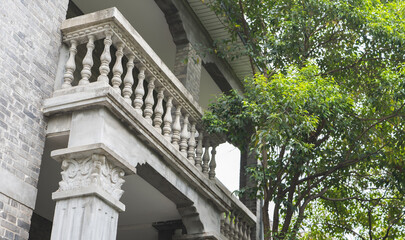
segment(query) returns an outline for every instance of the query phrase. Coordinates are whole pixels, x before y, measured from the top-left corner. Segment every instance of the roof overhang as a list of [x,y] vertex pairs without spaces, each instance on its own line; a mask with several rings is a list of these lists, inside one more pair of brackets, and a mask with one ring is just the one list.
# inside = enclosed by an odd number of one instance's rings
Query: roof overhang
[[[230,39],[231,35],[228,31],[224,23],[225,21],[216,15],[216,14],[207,4],[200,0],[186,0],[202,25],[206,29],[212,40],[216,41],[220,41],[226,39]],[[225,59],[228,63],[236,75],[241,82],[245,77],[252,76],[252,70],[250,62],[248,56],[242,56],[233,60],[232,61],[230,57]],[[243,47],[242,41],[237,41],[236,44],[240,44],[241,48]]]

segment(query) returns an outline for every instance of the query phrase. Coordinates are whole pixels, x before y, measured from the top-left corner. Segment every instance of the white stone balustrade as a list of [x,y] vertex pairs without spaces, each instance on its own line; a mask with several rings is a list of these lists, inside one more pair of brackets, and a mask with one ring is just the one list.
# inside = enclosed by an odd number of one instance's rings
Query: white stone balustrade
[[[162,67],[150,60],[151,49],[140,48],[143,39],[136,39],[124,28],[112,19],[90,26],[85,24],[73,27],[62,28],[64,42],[70,46],[69,51],[70,55],[65,65],[64,81],[61,88],[69,88],[74,87],[74,73],[77,65],[75,61],[78,45],[86,44],[86,54],[82,61],[81,78],[76,85],[89,85],[94,63],[93,54],[95,47],[95,41],[102,40],[104,45],[98,69],[97,82],[108,84],[119,94],[124,98],[125,102],[132,105],[136,112],[140,115],[171,143],[186,158],[191,162],[210,179],[214,180],[216,167],[215,148],[218,144],[218,139],[214,139],[206,133],[204,139],[201,130],[201,122],[202,112],[191,96],[183,86],[176,86],[178,80],[168,72],[162,71]],[[115,48],[115,58],[111,57],[112,48]],[[111,61],[115,61],[111,70],[110,66]],[[205,150],[202,158],[202,146]],[[123,65],[127,61],[125,70]],[[174,106],[175,111],[171,112]],[[211,148],[211,156],[209,153]]]
[[249,220],[242,215],[244,214],[237,214],[234,212],[226,212],[225,214],[224,212],[224,217],[221,221],[221,234],[224,236],[228,239],[243,240],[251,240],[251,236],[253,227]]

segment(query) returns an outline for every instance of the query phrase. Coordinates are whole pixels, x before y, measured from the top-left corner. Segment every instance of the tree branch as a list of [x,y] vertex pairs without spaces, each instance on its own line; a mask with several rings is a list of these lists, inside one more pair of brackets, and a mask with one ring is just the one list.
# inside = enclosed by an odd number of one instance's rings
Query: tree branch
[[362,239],[365,240],[366,240],[365,238],[358,233],[351,229],[344,226],[337,225],[329,222],[326,222],[325,224],[333,227],[337,227],[350,232]]

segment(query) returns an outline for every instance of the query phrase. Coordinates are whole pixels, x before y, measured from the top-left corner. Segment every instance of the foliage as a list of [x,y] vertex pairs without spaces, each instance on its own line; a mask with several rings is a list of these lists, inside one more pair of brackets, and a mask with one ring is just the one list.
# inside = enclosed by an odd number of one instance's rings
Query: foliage
[[[389,179],[392,175],[389,168],[380,166],[362,172],[358,171],[353,174],[340,184],[333,187],[319,201],[312,203],[308,210],[309,213],[312,217],[306,219],[304,224],[307,229],[304,239],[330,239],[331,232],[336,238],[343,239],[348,236],[353,236],[357,239],[405,239],[404,235],[405,231],[405,198],[404,194],[391,185],[394,182]],[[367,181],[363,180],[367,177]]]
[[[264,226],[268,239],[292,239],[302,236],[320,238],[345,238],[348,234],[361,239],[392,238],[400,239],[405,237],[404,221],[405,167],[405,128],[404,124],[405,110],[405,1],[355,0],[266,0],[223,0],[208,2],[227,26],[233,38],[220,42],[215,50],[219,56],[230,58],[235,51],[237,57],[244,54],[249,56],[254,76],[245,80],[245,91],[242,97],[234,91],[223,96],[210,107],[204,118],[209,131],[225,134],[229,140],[239,147],[250,146],[256,152],[259,164],[247,169],[256,183],[254,188],[242,189],[241,193],[263,198]],[[268,210],[270,201],[275,203],[272,227],[269,221]],[[237,52],[232,46],[241,47],[236,43],[241,36],[245,50]]]

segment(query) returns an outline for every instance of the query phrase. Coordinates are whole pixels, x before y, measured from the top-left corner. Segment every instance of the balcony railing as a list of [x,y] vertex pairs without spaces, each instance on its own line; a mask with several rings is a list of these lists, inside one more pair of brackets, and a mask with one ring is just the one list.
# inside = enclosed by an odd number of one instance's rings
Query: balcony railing
[[[201,125],[202,111],[191,95],[174,75],[130,24],[115,7],[98,12],[89,14],[64,21],[61,28],[63,35],[63,42],[69,46],[69,56],[66,61],[62,89],[55,92],[54,96],[66,95],[76,88],[90,88],[102,85],[111,87],[123,99],[122,103],[133,109],[136,114],[142,117],[148,125],[146,129],[151,129],[162,136],[163,145],[171,144],[196,170],[203,173],[206,178],[213,182],[215,187],[227,195],[229,204],[222,220],[221,234],[231,239],[249,239],[256,220],[254,216],[239,200],[234,197],[220,184],[216,182],[215,174],[216,162],[215,158],[216,152],[215,148],[221,141],[218,137],[205,135]],[[53,112],[48,107],[48,113]],[[211,157],[208,151],[211,147]],[[96,49],[100,50],[98,55]]]
[[[140,36],[124,18],[120,20],[115,18],[111,19],[100,18],[90,24],[79,17],[65,21],[62,25],[63,41],[70,46],[68,59],[65,66],[64,81],[61,88],[65,89],[77,85],[88,85],[92,77],[97,82],[108,84],[148,122],[199,169],[211,179],[215,179],[215,146],[219,144],[218,138],[208,137],[204,138],[201,126],[202,111],[191,95],[180,82]],[[99,59],[99,72],[96,77],[92,75],[92,70],[95,61],[93,52],[95,48],[95,41],[103,39],[103,50]],[[78,45],[86,45],[84,58],[81,63],[77,61]],[[74,79],[78,64],[82,66],[80,80]],[[208,147],[213,147],[211,160],[208,152]],[[111,70],[110,66],[113,57],[115,62]],[[111,53],[111,46],[115,51],[115,58]],[[109,11],[118,11],[114,9],[103,10],[108,14]],[[88,15],[101,16],[95,13]],[[207,149],[203,155],[203,148]],[[86,19],[90,19],[87,14]],[[126,66],[122,63],[126,61]]]

